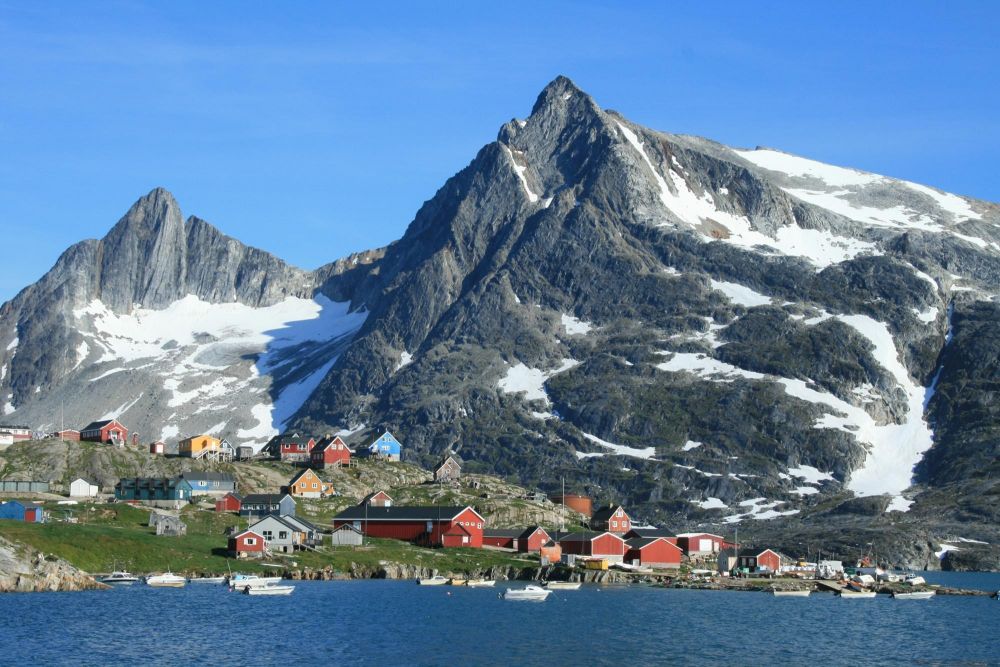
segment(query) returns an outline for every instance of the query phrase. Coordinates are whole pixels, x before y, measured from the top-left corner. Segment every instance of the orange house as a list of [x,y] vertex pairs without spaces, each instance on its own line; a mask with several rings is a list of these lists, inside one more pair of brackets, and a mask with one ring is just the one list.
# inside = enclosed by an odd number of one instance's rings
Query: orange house
[[180,456],[195,458],[199,458],[209,451],[218,451],[221,447],[221,439],[208,435],[197,435],[180,441],[178,444],[178,451]]
[[321,498],[333,492],[332,485],[322,481],[312,469],[308,468],[296,474],[290,481],[288,488],[288,493],[295,497],[314,498]]

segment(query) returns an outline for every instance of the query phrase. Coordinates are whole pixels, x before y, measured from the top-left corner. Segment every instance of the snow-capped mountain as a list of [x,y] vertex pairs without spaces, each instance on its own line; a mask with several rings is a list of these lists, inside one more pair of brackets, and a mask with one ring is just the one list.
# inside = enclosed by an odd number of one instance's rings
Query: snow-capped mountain
[[104,240],[71,247],[47,276],[0,309],[0,400],[14,410],[7,418],[54,426],[59,404],[76,420],[116,413],[160,438],[203,429],[258,443],[285,426],[321,432],[389,427],[401,434],[409,457],[428,463],[447,449],[458,450],[470,465],[554,490],[561,479],[600,498],[627,500],[640,517],[722,524],[769,518],[847,523],[850,516],[882,516],[904,523],[926,508],[943,524],[974,513],[990,517],[988,467],[996,464],[998,416],[990,401],[1000,343],[993,333],[1000,276],[1000,207],[917,184],[821,163],[769,149],[737,150],[705,139],[652,131],[600,106],[562,76],[544,89],[527,118],[513,120],[421,208],[400,242],[308,273],[225,237],[197,218],[183,223],[170,195],[156,190],[137,204]]

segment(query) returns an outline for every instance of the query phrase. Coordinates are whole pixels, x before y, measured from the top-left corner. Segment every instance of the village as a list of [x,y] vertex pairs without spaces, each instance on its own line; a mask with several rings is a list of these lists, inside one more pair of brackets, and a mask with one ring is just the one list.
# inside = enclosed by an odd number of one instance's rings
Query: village
[[[391,433],[386,431],[351,448],[340,435],[313,436],[291,433],[275,437],[260,450],[232,446],[223,438],[202,434],[180,439],[170,455],[165,442],[154,442],[144,449],[150,456],[197,460],[213,468],[239,460],[294,471],[281,483],[269,488],[242,489],[237,474],[213,470],[188,470],[171,477],[121,477],[110,490],[87,478],[75,478],[64,491],[67,500],[38,502],[18,496],[0,504],[0,519],[34,523],[80,521],[71,511],[75,504],[122,505],[149,510],[146,528],[161,539],[185,537],[194,507],[223,519],[211,550],[239,563],[250,564],[333,552],[350,553],[386,548],[391,542],[404,543],[418,551],[503,554],[518,559],[523,570],[544,571],[551,577],[590,582],[615,575],[621,580],[642,580],[683,585],[712,579],[763,580],[773,582],[779,578],[841,580],[836,589],[864,593],[876,582],[877,568],[847,571],[857,580],[847,581],[841,561],[807,562],[803,556],[791,557],[768,545],[740,544],[738,539],[701,531],[676,532],[636,521],[622,504],[605,503],[595,508],[593,498],[577,493],[550,495],[526,492],[520,503],[550,508],[549,521],[517,524],[508,515],[495,522],[481,502],[398,503],[389,488],[377,488],[353,497],[333,479],[344,472],[389,472],[405,469],[403,444]],[[140,446],[126,426],[114,419],[94,422],[81,429],[48,434],[51,439],[119,448]],[[456,453],[447,453],[418,487],[428,487],[438,500],[469,483],[468,491],[483,484],[463,476],[463,462]],[[50,492],[47,482],[34,480],[0,480],[0,494],[28,496]],[[19,443],[32,439],[30,428],[0,426],[0,435]],[[454,580],[466,581],[460,567]]]

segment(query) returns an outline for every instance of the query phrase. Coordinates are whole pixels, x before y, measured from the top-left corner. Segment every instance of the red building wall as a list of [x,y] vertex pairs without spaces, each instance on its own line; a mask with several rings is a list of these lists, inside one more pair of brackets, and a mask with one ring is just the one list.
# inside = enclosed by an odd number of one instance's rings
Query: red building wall
[[229,494],[216,501],[215,508],[217,512],[224,512],[231,511],[238,512],[241,508],[241,502],[230,494]]
[[[427,539],[427,521],[398,521],[390,522],[386,521],[368,522],[361,521],[361,529],[367,536],[408,541],[415,541],[419,539]],[[470,509],[466,509],[453,520],[432,521],[429,542],[433,545],[441,545],[444,534],[448,532],[456,525],[461,525],[469,534],[469,542],[466,546],[480,549],[483,545],[483,520]],[[334,525],[334,529],[346,524],[353,524],[353,521],[337,520]]]
[[503,536],[492,536],[494,537],[484,536],[482,543],[484,546],[488,546],[502,548],[513,549],[514,538]]
[[771,571],[776,572],[780,569],[780,557],[774,552],[768,549],[757,556],[757,567],[760,568],[765,567],[770,569]]
[[641,549],[629,549],[626,555],[626,561],[634,561],[638,560],[640,564],[680,564],[682,553],[680,549],[665,540],[657,540],[647,545]]
[[525,552],[536,552],[552,538],[542,529],[538,529],[531,534],[526,540],[519,540],[518,547],[518,551]]
[[596,556],[624,556],[625,550],[625,544],[623,540],[612,534],[604,534],[591,541],[591,555]]
[[[236,553],[241,553],[252,554],[263,553],[265,542],[263,536],[251,532],[242,534],[229,539],[229,551]],[[255,544],[248,544],[248,538],[254,539]]]

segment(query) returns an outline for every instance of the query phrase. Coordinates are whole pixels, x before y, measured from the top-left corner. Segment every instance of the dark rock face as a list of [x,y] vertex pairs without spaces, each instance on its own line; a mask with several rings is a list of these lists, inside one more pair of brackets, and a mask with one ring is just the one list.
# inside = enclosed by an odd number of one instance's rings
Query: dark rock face
[[[326,374],[290,424],[317,433],[364,426],[356,439],[387,427],[403,438],[407,458],[430,466],[445,450],[459,451],[469,470],[504,474],[551,492],[566,484],[599,500],[625,501],[639,518],[725,530],[734,522],[810,533],[814,523],[858,529],[879,525],[900,539],[920,528],[922,546],[935,538],[929,527],[939,516],[942,531],[995,518],[983,500],[996,494],[993,393],[996,378],[995,297],[1000,285],[1000,207],[885,178],[815,163],[772,151],[738,151],[704,139],[653,132],[601,107],[562,76],[542,90],[527,120],[513,120],[419,210],[402,238],[385,248],[347,257],[308,273],[227,237],[197,217],[184,222],[170,194],[157,189],[136,203],[106,238],[71,247],[44,278],[0,309],[0,362],[10,365],[0,396],[18,406],[65,375],[67,352],[79,344],[71,312],[97,298],[116,313],[161,308],[190,293],[208,302],[267,307],[291,297],[325,297],[366,315],[360,329],[331,341],[337,350],[303,350],[289,386],[319,370]],[[914,506],[904,513],[901,486],[851,501],[851,475],[875,459],[907,467],[922,457],[915,486],[905,491]],[[913,387],[937,389],[925,413],[935,432],[931,449],[905,455],[910,442],[889,442],[872,433],[885,425],[920,421],[912,406]],[[934,553],[923,547],[904,549],[913,563]],[[899,447],[900,456],[871,456],[871,449]],[[16,355],[1,348],[17,335]]]

